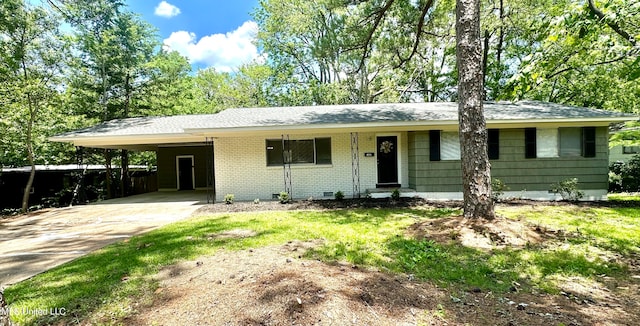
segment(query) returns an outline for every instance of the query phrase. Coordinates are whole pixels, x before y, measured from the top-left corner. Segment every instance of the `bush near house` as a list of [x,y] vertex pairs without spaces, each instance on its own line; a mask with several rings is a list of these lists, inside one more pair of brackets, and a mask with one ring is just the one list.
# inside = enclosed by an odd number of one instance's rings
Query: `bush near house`
[[499,201],[504,194],[504,192],[510,189],[502,180],[496,178],[492,178],[491,182],[492,192],[492,196],[494,201]]
[[399,189],[394,189],[391,193],[391,199],[395,201],[396,201],[400,200],[401,194]]
[[610,164],[609,169],[609,192],[636,192],[640,191],[640,155],[635,155],[627,162],[618,161]]
[[291,199],[289,193],[285,192],[281,192],[278,196],[278,199],[281,204],[285,204],[290,203]]
[[578,188],[578,178],[570,178],[561,181],[557,183],[551,185],[550,190],[553,193],[559,194],[563,200],[568,201],[577,201],[584,197],[584,192]]

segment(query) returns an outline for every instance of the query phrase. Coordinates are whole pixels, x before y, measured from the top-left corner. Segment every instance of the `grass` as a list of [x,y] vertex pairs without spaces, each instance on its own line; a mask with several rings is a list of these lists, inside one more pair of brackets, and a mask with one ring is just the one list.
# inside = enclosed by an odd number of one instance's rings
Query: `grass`
[[[575,234],[546,246],[532,246],[522,249],[502,249],[485,252],[451,243],[445,244],[409,238],[404,233],[405,228],[417,221],[441,218],[461,213],[451,209],[366,209],[306,212],[274,212],[221,214],[179,222],[110,246],[8,288],[5,293],[14,310],[41,308],[65,308],[68,313],[65,317],[51,316],[14,315],[14,319],[21,324],[41,324],[54,323],[58,317],[72,323],[76,318],[93,323],[119,324],[137,305],[151,303],[156,285],[150,278],[163,267],[179,261],[213,254],[220,249],[235,250],[282,244],[294,239],[302,240],[325,239],[324,245],[307,252],[307,257],[327,261],[344,261],[389,271],[412,274],[419,279],[428,280],[444,287],[467,289],[475,287],[500,293],[507,291],[516,282],[526,288],[536,288],[550,292],[559,291],[558,282],[564,277],[577,277],[589,280],[604,275],[621,279],[628,278],[627,266],[619,259],[636,256],[640,247],[640,208],[594,208],[570,206],[504,207],[499,213],[510,218],[522,218],[546,228],[562,229]],[[213,239],[210,235],[233,229],[250,229],[256,232],[256,237]]]
[[617,201],[636,202],[640,202],[640,193],[612,193],[608,194],[608,199],[611,201]]

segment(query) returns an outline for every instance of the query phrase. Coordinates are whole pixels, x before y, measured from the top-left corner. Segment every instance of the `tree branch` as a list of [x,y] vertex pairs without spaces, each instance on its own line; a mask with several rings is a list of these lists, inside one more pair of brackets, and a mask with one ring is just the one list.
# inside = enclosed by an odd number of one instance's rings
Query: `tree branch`
[[[623,60],[628,56],[624,55],[613,59],[595,63],[591,66],[596,66],[608,64],[616,62]],[[578,69],[577,67],[568,67],[563,69],[562,69],[546,77],[548,78],[546,79],[550,79],[555,77],[566,72],[573,70]]]
[[399,56],[400,62],[393,68],[398,68],[405,64],[408,61],[412,59],[412,58],[417,52],[419,45],[423,27],[424,27],[424,20],[429,10],[433,4],[433,0],[428,0],[424,7],[422,9],[421,13],[416,29],[415,38],[412,50],[410,54],[407,58],[403,58]]
[[637,46],[637,40],[627,32],[620,27],[616,22],[606,17],[603,12],[598,9],[595,5],[594,0],[588,0],[588,6],[592,13],[596,15],[599,19],[603,21],[618,34],[626,40],[632,44],[630,45]]
[[388,0],[384,7],[380,9],[377,13],[373,26],[370,30],[366,38],[365,42],[363,46],[364,47],[364,51],[359,64],[357,71],[361,71],[365,63],[367,57],[369,53],[371,46],[371,42],[374,34],[381,22],[384,17],[391,6],[396,0]]

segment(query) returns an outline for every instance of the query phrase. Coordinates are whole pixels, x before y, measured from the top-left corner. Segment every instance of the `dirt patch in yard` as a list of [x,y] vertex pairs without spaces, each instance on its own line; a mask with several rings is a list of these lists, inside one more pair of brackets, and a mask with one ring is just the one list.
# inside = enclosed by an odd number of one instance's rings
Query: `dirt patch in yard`
[[534,244],[539,244],[548,236],[543,232],[525,224],[520,221],[501,218],[497,218],[491,221],[469,219],[461,216],[456,216],[452,217],[423,221],[414,224],[408,228],[407,233],[414,238],[423,239],[431,239],[441,243],[447,243],[452,241],[456,241],[465,246],[483,250],[499,249],[504,247],[519,248]]
[[[568,282],[560,295],[515,292],[499,295],[477,289],[457,290],[442,289],[429,283],[414,280],[409,276],[382,272],[341,263],[331,264],[301,258],[306,249],[322,245],[322,240],[309,241],[292,241],[285,245],[238,251],[222,251],[215,255],[166,267],[154,277],[160,283],[151,306],[138,307],[138,312],[123,322],[128,325],[175,325],[180,324],[227,325],[476,325],[634,325],[638,319],[638,287],[629,288],[623,293],[614,294],[606,287],[581,286]],[[236,234],[247,235],[246,230]]]

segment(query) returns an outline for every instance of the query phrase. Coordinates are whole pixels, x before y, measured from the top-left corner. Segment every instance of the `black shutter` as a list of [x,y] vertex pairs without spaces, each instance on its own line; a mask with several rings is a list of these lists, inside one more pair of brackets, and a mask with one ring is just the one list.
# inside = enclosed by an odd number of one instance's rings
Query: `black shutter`
[[440,161],[441,159],[440,138],[440,130],[430,130],[429,134],[430,144],[430,161]]
[[491,159],[499,159],[499,151],[500,153],[499,146],[499,129],[488,129],[488,158]]
[[536,128],[525,128],[525,158],[536,158],[537,156],[536,130]]
[[582,127],[582,157],[596,157],[596,127]]

